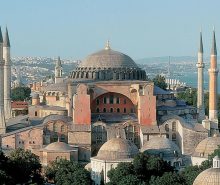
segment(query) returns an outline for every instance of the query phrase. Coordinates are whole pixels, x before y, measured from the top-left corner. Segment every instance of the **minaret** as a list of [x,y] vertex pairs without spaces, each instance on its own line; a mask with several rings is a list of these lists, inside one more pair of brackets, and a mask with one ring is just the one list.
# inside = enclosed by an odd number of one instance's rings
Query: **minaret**
[[3,52],[3,41],[1,29],[0,27],[0,134],[4,134],[6,131],[5,117],[4,112],[4,69]]
[[11,118],[11,66],[10,49],[10,42],[7,28],[6,27],[5,38],[4,36],[3,51],[3,58],[5,63],[4,66],[4,104],[5,118],[6,120],[10,118]]
[[218,121],[218,117],[217,100],[218,102],[217,95],[217,79],[219,70],[217,68],[217,50],[216,45],[215,32],[213,29],[213,37],[211,53],[211,57],[209,73],[209,120],[217,123]]
[[205,66],[203,62],[203,45],[202,36],[202,32],[200,32],[200,41],[198,55],[198,61],[196,65],[198,69],[198,80],[197,103],[198,116],[198,120],[201,121],[205,118],[204,99],[204,68]]
[[59,83],[61,81],[58,79],[62,79],[62,66],[61,61],[59,56],[56,62],[55,71],[55,83]]

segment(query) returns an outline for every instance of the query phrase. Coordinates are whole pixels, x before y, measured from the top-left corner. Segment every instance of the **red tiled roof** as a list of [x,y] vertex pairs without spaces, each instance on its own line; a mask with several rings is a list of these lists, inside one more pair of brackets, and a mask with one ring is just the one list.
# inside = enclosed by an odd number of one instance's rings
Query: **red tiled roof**
[[14,108],[28,108],[28,103],[27,102],[19,101],[14,101],[11,103],[11,107]]

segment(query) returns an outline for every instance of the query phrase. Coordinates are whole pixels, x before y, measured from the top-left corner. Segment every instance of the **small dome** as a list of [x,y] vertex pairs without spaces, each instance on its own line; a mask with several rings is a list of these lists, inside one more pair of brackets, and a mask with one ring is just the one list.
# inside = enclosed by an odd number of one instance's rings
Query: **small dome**
[[210,168],[200,173],[196,178],[193,184],[194,185],[219,185],[220,183],[220,169],[218,168]]
[[51,151],[62,151],[60,152],[65,151],[69,151],[73,150],[73,148],[67,144],[63,142],[58,142],[60,141],[56,142],[55,142],[48,145],[44,148],[44,150]]
[[208,158],[208,154],[209,155],[213,153],[215,149],[217,149],[220,144],[220,137],[217,135],[212,136],[214,137],[209,137],[203,140],[199,143],[195,149],[194,154],[193,152],[193,157],[201,157]]
[[105,160],[111,160],[128,159],[133,158],[135,155],[139,153],[139,151],[136,145],[130,141],[125,139],[119,138],[113,138],[102,145],[98,153],[96,158],[98,159]]
[[174,156],[175,153],[180,154],[181,154],[179,147],[173,142],[166,138],[162,137],[154,137],[152,138],[144,144],[142,148],[141,147],[141,152],[147,152],[154,155],[160,155],[162,152],[163,156],[170,157]]

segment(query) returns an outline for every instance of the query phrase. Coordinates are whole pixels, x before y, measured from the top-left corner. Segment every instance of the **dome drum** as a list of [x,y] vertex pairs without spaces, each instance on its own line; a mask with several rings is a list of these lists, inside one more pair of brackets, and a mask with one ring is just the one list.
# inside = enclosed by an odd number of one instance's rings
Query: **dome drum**
[[116,70],[112,69],[108,69],[104,70],[104,69],[97,70],[97,69],[93,71],[94,70],[75,70],[70,73],[70,78],[77,79],[82,79],[87,80],[85,79],[96,80],[146,80],[147,78],[146,74],[144,70],[136,69],[129,69],[129,70],[125,68],[126,69],[118,69]]

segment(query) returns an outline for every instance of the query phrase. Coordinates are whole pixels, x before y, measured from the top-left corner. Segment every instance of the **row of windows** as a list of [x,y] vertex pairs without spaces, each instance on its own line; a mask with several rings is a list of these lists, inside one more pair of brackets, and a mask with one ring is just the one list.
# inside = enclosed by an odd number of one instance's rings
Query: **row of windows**
[[[101,110],[98,108],[96,110],[97,114],[98,113],[102,111],[103,112],[105,113],[108,112],[112,113],[115,112],[119,113],[123,111],[123,113],[127,113],[127,109],[125,107],[122,111],[120,108],[118,108],[114,110],[114,108],[110,108],[108,111],[106,108],[104,108]],[[134,109],[132,107],[130,110],[130,113],[134,113]]]
[[[119,97],[115,97],[113,95],[109,97],[109,104],[114,104],[114,97],[116,99],[116,102],[115,100],[116,104],[120,104],[120,98]],[[107,97],[103,97],[103,103],[106,104],[107,104]],[[100,103],[100,99],[96,99],[96,104],[99,105]],[[126,99],[124,99],[123,102],[125,105],[127,103]]]

